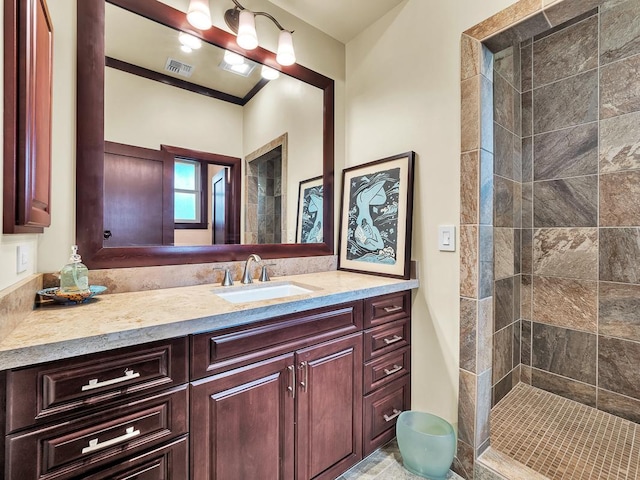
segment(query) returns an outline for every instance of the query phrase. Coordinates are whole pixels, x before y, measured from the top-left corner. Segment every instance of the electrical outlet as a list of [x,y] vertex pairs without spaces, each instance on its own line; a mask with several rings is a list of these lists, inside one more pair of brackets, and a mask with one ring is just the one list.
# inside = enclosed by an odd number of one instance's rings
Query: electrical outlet
[[29,246],[25,245],[17,245],[16,266],[16,273],[22,273],[26,271],[28,267],[30,258]]

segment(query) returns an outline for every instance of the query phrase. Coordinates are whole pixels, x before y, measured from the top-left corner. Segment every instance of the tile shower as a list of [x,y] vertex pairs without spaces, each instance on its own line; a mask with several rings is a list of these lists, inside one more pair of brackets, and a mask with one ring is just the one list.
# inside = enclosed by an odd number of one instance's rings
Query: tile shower
[[[540,464],[548,465],[558,455],[540,441],[546,424],[530,424],[519,438],[538,432],[534,442],[517,446],[515,431],[503,428],[488,406],[513,405],[516,392],[523,398],[532,398],[536,392],[552,392],[559,409],[574,413],[593,406],[591,417],[640,423],[640,229],[640,21],[640,0],[522,0],[465,32],[462,37],[461,242],[459,428],[456,470],[467,478],[485,478],[488,465],[476,460],[485,452],[496,458],[495,449],[504,444],[528,453]],[[596,424],[581,424],[582,419],[558,417],[569,439],[581,428],[590,437],[601,428]],[[530,407],[523,402],[507,417],[517,429],[523,426]],[[614,441],[607,443],[618,461],[632,435],[619,435],[620,450]],[[549,478],[582,478],[570,469]],[[631,470],[618,469],[615,478],[635,478]],[[585,460],[601,462],[598,455]],[[629,422],[628,432],[638,431]]]

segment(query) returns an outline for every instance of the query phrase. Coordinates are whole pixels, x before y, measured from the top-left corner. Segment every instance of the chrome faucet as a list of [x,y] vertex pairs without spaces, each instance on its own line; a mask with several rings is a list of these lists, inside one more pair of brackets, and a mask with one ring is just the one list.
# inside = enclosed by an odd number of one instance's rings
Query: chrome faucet
[[253,278],[252,280],[250,265],[252,261],[258,262],[262,260],[260,256],[256,254],[251,254],[246,261],[243,276],[241,282],[244,284],[248,284],[253,283]]

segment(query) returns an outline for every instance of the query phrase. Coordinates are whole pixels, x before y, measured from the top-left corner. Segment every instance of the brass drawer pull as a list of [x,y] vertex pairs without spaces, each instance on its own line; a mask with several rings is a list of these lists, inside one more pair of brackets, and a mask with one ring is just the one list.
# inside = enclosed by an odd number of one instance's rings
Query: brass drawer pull
[[296,377],[295,366],[291,365],[286,368],[290,371],[291,384],[287,387],[287,391],[289,391],[291,395],[292,398],[295,398],[296,384]]
[[97,438],[90,440],[88,446],[82,449],[82,454],[90,453],[119,443],[133,438],[138,436],[141,434],[140,430],[134,430],[134,427],[127,427],[124,434],[118,437],[99,443],[99,439]]
[[403,307],[401,306],[397,306],[393,305],[395,306],[385,307],[384,306],[384,311],[387,313],[394,313],[403,310]]
[[393,368],[391,369],[386,369],[386,368],[383,370],[386,375],[391,375],[403,369],[403,366],[394,364]]
[[393,410],[393,414],[391,415],[384,414],[383,417],[386,422],[389,422],[397,417],[402,413],[401,411],[394,408]]
[[391,339],[387,338],[384,338],[383,340],[386,345],[389,345],[400,341],[404,339],[403,338],[402,336],[394,335]]
[[132,371],[134,370],[125,369],[125,375],[123,376],[112,379],[99,382],[97,378],[89,380],[88,384],[82,386],[81,390],[86,391],[120,383],[139,377],[140,377],[140,373]]

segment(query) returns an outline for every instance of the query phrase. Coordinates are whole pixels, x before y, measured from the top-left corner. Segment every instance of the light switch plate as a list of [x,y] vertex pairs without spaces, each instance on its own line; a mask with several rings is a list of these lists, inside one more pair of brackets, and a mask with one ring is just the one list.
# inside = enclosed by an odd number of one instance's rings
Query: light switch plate
[[16,262],[16,273],[22,273],[26,271],[28,267],[29,263],[29,247],[26,245],[17,245]]
[[456,251],[456,234],[454,225],[440,225],[438,231],[438,243],[440,251]]

